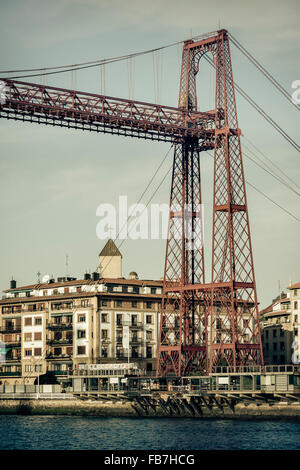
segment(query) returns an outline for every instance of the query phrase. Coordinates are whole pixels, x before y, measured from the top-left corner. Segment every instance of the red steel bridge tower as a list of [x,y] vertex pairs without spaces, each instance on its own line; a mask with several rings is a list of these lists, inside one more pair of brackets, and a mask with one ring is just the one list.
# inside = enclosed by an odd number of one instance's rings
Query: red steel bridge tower
[[[0,101],[0,117],[49,125],[142,138],[175,143],[170,205],[169,234],[166,251],[160,331],[157,359],[157,375],[162,376],[169,374],[180,376],[194,372],[208,374],[221,364],[236,368],[250,363],[262,366],[263,360],[246,195],[238,122],[228,34],[226,30],[205,34],[200,41],[189,40],[184,42],[178,108],[117,98],[3,78],[1,85],[5,84],[5,92]],[[201,192],[200,152],[214,149],[214,183],[212,253],[212,282],[206,283],[204,277],[204,261]],[[215,109],[210,111],[197,111],[196,79],[199,63],[206,54],[211,54],[216,71],[216,86]]]
[[[197,111],[197,99],[195,78],[199,68],[199,63],[205,54],[211,54],[216,72],[214,135],[211,140],[187,137],[175,147],[170,203],[169,236],[167,242],[157,367],[158,375],[173,374],[181,376],[194,371],[208,373],[215,370],[216,366],[225,365],[235,368],[248,364],[263,365],[263,359],[247,205],[244,175],[236,106],[229,41],[227,31],[221,30],[215,35],[196,42],[190,41],[185,42],[183,49],[178,108],[190,111]],[[204,255],[202,242],[203,236],[201,203],[200,152],[210,148],[214,148],[213,223],[212,246],[212,276],[210,284],[204,282]]]

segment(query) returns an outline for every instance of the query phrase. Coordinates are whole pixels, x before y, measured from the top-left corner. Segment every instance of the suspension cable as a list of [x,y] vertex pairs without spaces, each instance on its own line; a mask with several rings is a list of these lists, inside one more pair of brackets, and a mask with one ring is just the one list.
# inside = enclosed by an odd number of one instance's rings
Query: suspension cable
[[[282,206],[280,205],[275,201],[260,190],[246,179],[245,178],[245,182],[256,191],[261,195],[267,199],[275,205],[281,209],[286,213],[296,220],[296,221],[300,222],[300,219],[292,213]],[[209,152],[207,152],[208,155],[214,159],[214,155]]]
[[[160,51],[164,49],[179,45],[185,42],[187,40],[182,40],[155,48],[130,54],[123,55],[105,59],[100,59],[92,61],[58,66],[46,67],[42,67],[26,69],[10,70],[0,70],[0,73],[6,74],[9,73],[36,72],[41,72],[39,73],[19,76],[7,77],[5,78],[9,79],[13,79],[31,77],[45,75],[49,75],[57,73],[62,73],[70,71],[73,69],[79,70],[82,69],[99,66],[132,58],[143,55],[149,54],[156,51]],[[189,39],[201,40],[199,39],[204,38],[211,36],[216,33],[216,31],[211,32],[200,35],[195,36]],[[51,70],[53,72],[47,72]]]
[[[152,176],[149,181],[146,187],[140,196],[138,201],[137,204],[139,204],[143,198],[152,183],[162,166],[166,160],[174,144],[173,145],[172,143],[167,152],[163,158],[161,162]],[[170,167],[167,172],[161,181],[145,207],[146,209],[150,203],[153,198],[161,186],[163,182],[166,178],[170,170]],[[115,242],[125,226],[126,226],[129,220],[130,216],[128,216],[122,227],[119,230],[114,240],[114,242]],[[107,262],[105,266],[104,265],[104,270],[109,265],[113,257],[111,257]],[[124,238],[118,247],[119,248],[121,247],[125,240]]]
[[[285,139],[299,152],[300,152],[300,147],[282,128],[263,110],[245,91],[235,82],[234,81],[234,85],[237,90],[249,104],[265,118]],[[208,61],[212,67],[216,68],[216,67],[212,60],[208,56],[204,55],[204,58]]]
[[290,95],[280,83],[266,70],[264,66],[259,63],[250,53],[250,52],[246,50],[238,40],[230,33],[228,33],[232,42],[239,51],[242,52],[245,57],[254,64],[257,69],[269,80],[284,97],[288,99],[288,101],[296,107],[296,109],[300,110],[300,106],[292,101]]
[[[295,181],[288,175],[270,158],[264,153],[251,141],[244,135],[242,135],[242,139],[247,141],[259,154],[267,160],[283,175],[294,185],[298,188],[300,188],[300,185]],[[247,147],[250,152],[254,154],[254,151]]]

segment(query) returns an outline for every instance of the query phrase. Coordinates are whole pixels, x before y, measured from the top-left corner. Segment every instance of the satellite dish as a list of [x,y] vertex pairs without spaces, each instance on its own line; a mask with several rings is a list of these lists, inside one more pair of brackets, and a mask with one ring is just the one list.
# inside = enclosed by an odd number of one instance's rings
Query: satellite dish
[[47,274],[45,275],[44,275],[42,279],[42,283],[46,283],[50,280],[50,276]]

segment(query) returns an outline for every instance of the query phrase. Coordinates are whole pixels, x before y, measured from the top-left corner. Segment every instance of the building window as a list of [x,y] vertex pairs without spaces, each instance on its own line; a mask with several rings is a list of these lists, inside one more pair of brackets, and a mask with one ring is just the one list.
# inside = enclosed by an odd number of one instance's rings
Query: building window
[[128,291],[128,286],[122,286],[122,291],[123,293],[127,293]]
[[133,293],[139,294],[139,287],[135,286],[133,286]]
[[106,358],[107,356],[108,358],[108,352],[107,347],[102,347],[101,354],[102,352],[102,357]]
[[152,330],[148,330],[150,331],[146,331],[146,341],[151,341],[153,338],[153,334]]
[[151,287],[151,294],[156,294],[156,288]]
[[297,289],[295,289],[294,292],[294,296],[297,296]]
[[42,365],[35,365],[35,372],[42,372]]
[[277,334],[277,332],[275,328],[273,331],[273,337],[275,338]]
[[84,307],[88,307],[88,299],[83,299],[85,300],[81,300],[81,306]]
[[146,303],[146,307],[147,309],[151,309],[152,307],[152,302],[148,301]]
[[117,314],[116,321],[117,321],[117,325],[122,325],[122,315],[121,314]]
[[152,324],[152,315],[146,315],[146,323],[148,324]]
[[66,322],[68,323],[72,323],[72,315],[68,315],[67,317],[66,315]]
[[117,307],[122,307],[122,301],[121,300],[117,300],[116,303]]
[[283,364],[285,363],[285,359],[284,355],[280,355],[280,363]]
[[57,324],[61,324],[62,322],[62,317],[60,316],[58,316],[54,318],[54,323]]
[[86,352],[86,347],[84,346],[78,346],[77,349],[77,354],[80,355],[84,355]]
[[34,356],[41,356],[42,354],[42,349],[40,348],[34,348]]
[[78,316],[78,322],[85,322],[86,320],[86,319],[85,315],[81,315],[83,314],[79,315]]
[[86,336],[86,331],[84,330],[77,330],[77,338],[79,339],[81,338],[85,338]]
[[32,333],[25,333],[24,336],[24,340],[25,342],[29,342],[32,341]]
[[107,306],[108,303],[106,299],[102,299],[102,306]]
[[147,346],[146,351],[146,357],[148,358],[152,358],[152,348],[151,346]]
[[294,301],[294,309],[298,309],[298,302],[296,301]]
[[25,365],[25,372],[31,372],[32,370],[32,365]]
[[267,330],[266,329],[265,334],[266,339],[268,339],[269,335],[269,331]]
[[34,340],[39,341],[37,340],[42,340],[42,333],[40,332],[35,332],[34,335]]
[[73,348],[71,347],[67,347],[66,350],[66,352],[68,356],[72,356],[73,352]]
[[27,357],[32,356],[32,349],[25,349],[25,356]]
[[62,353],[62,349],[60,348],[54,348],[54,355],[56,356],[60,356]]
[[137,308],[137,301],[132,301],[132,308]]
[[42,325],[42,317],[37,317],[39,318],[35,318],[35,325]]
[[138,358],[138,348],[136,347],[132,347],[132,358]]
[[108,322],[108,314],[104,313],[106,314],[101,314],[101,322],[106,323]]
[[103,339],[107,339],[108,337],[108,330],[104,329],[105,330],[101,330],[101,338]]
[[24,322],[25,326],[31,326],[32,324],[32,317],[25,317]]
[[132,315],[132,323],[131,321],[132,325],[132,326],[136,326],[137,324],[137,315]]

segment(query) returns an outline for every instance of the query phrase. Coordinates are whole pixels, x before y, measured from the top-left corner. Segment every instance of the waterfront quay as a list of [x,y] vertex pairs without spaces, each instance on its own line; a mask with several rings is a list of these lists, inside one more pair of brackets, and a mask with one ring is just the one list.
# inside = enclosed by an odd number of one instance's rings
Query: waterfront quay
[[89,415],[104,416],[178,417],[271,418],[285,418],[300,419],[300,366],[287,365],[277,366],[265,366],[262,371],[257,367],[246,367],[236,371],[226,367],[220,367],[218,371],[207,376],[173,377],[158,378],[150,375],[139,375],[137,370],[111,369],[96,368],[94,364],[89,367],[74,370],[70,377],[70,386],[61,393],[57,385],[13,385],[0,387],[0,413]]

